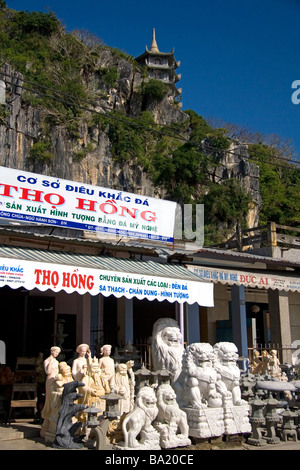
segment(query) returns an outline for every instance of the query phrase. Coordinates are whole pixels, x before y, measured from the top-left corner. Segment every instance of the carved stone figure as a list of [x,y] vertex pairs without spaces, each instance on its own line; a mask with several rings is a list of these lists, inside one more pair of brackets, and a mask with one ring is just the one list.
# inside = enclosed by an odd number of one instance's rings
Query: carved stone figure
[[277,351],[273,349],[273,350],[270,351],[269,356],[269,373],[271,377],[276,378],[280,380],[282,375],[282,372],[280,366],[280,362],[277,356]]
[[43,425],[40,433],[41,437],[45,437],[45,433],[48,427],[48,420],[51,413],[51,408],[50,404],[51,398],[51,386],[55,376],[58,374],[59,363],[57,359],[56,359],[60,352],[60,348],[56,346],[52,346],[50,350],[50,356],[44,360],[43,365],[46,376],[45,389],[45,401],[44,406],[42,410],[41,415],[43,419]]
[[[134,409],[127,415],[125,417],[122,424],[122,428],[124,439],[124,448],[137,448],[159,449],[159,434],[152,425],[152,423],[155,419],[158,413],[157,400],[154,390],[150,387],[146,386],[141,388],[137,394]],[[136,440],[140,434],[140,441]]]
[[56,430],[59,411],[62,405],[62,397],[65,383],[73,382],[71,371],[71,367],[65,362],[60,362],[58,367],[59,373],[55,376],[53,381],[51,385],[50,404],[50,413],[47,420],[44,421],[42,428],[43,428],[45,424],[45,442],[54,442],[56,435]]
[[76,380],[81,380],[81,376],[82,368],[88,366],[91,360],[91,352],[88,344],[80,344],[76,349],[77,354],[78,352],[78,357],[73,361],[72,368],[72,375],[75,381]]
[[191,443],[189,437],[189,430],[186,413],[180,409],[176,399],[176,395],[174,390],[170,384],[163,384],[158,387],[156,394],[157,400],[158,414],[154,424],[155,429],[160,432],[160,446],[163,448],[171,448],[190,445]]
[[119,406],[121,414],[130,412],[133,408],[134,387],[135,383],[133,370],[132,369],[133,365],[133,361],[129,361],[126,363],[121,363],[117,365],[116,373],[111,382],[111,386],[115,393],[119,394],[123,398],[119,402]]
[[102,355],[102,356],[99,360],[99,364],[102,372],[101,375],[103,377],[110,383],[114,376],[115,372],[115,365],[114,361],[110,356],[112,347],[110,346],[112,345],[104,345],[101,349],[100,351]]
[[176,381],[181,371],[182,356],[184,349],[182,343],[182,335],[179,327],[176,321],[171,318],[162,318],[154,322],[152,334],[152,365],[154,370],[160,370],[164,369],[169,372],[172,381]]
[[64,388],[62,400],[62,405],[60,409],[57,423],[56,438],[53,446],[57,448],[75,449],[84,447],[80,438],[75,437],[76,432],[81,425],[79,421],[73,423],[73,417],[77,415],[77,413],[87,407],[84,405],[73,403],[81,396],[77,392],[77,388],[82,387],[84,384],[79,381],[72,381],[72,382],[64,384]]
[[218,407],[222,406],[222,394],[228,394],[224,384],[221,383],[219,375],[213,365],[215,354],[212,346],[207,343],[193,343],[187,347],[183,354],[183,361],[182,372],[178,381],[173,384],[177,394],[180,406],[187,406],[196,409],[208,406],[211,407]]
[[261,370],[261,375],[265,375],[268,374],[269,362],[269,356],[268,351],[264,350],[263,352],[262,350],[261,359],[262,363]]
[[105,411],[106,405],[106,401],[100,398],[106,394],[110,393],[111,390],[107,379],[102,374],[100,366],[97,358],[95,357],[92,361],[90,365],[89,374],[93,381],[92,387],[93,395],[91,400],[94,404],[94,406],[102,411]]
[[259,351],[254,351],[253,354],[253,360],[251,365],[250,363],[250,372],[255,375],[257,374],[258,375],[262,374],[263,371],[262,366],[262,360],[261,362]]
[[237,364],[238,355],[237,352],[237,348],[234,343],[226,342],[219,342],[214,345],[214,349],[216,356],[214,364],[215,369],[219,373],[221,378],[220,385],[222,385],[221,393],[225,395],[227,391],[231,392],[232,396],[232,400],[234,405],[243,405],[248,403],[246,401],[241,399],[240,378],[240,370]]
[[[79,392],[81,395],[77,402],[80,404],[85,405],[89,407],[93,405],[103,411],[105,410],[105,401],[101,399],[105,394],[111,392],[107,381],[101,378],[101,372],[98,360],[99,359],[95,358],[91,359],[88,365],[84,364],[82,367],[81,371],[77,372],[77,377],[83,385],[83,386],[79,388]],[[78,419],[83,423],[85,423],[87,419],[87,415],[84,411],[78,414]]]

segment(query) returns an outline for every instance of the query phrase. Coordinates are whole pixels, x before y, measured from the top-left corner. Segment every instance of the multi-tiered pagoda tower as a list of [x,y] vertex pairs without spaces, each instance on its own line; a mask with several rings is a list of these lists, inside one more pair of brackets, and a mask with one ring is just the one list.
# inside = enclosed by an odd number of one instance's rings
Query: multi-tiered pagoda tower
[[152,43],[149,51],[147,45],[144,53],[134,59],[140,64],[140,65],[146,67],[148,71],[149,78],[160,80],[170,85],[175,95],[176,96],[180,95],[182,90],[177,88],[175,85],[180,79],[181,75],[176,73],[176,69],[180,66],[180,62],[175,60],[174,55],[174,47],[170,53],[160,52],[158,48],[155,36],[155,30],[153,27]]

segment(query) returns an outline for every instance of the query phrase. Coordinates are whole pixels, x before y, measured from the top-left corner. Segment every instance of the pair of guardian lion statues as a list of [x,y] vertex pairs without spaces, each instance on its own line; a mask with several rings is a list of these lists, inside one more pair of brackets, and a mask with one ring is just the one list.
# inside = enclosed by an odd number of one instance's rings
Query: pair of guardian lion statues
[[[171,384],[161,384],[156,391],[149,386],[141,388],[136,397],[135,406],[132,412],[125,417],[122,427],[126,448],[149,448],[156,449],[190,445],[189,430],[186,413],[181,408],[188,408],[196,410],[222,407],[225,400],[230,400],[233,406],[248,404],[241,399],[240,380],[240,370],[237,364],[238,355],[237,348],[233,343],[221,342],[213,346],[207,343],[194,343],[184,349],[182,342],[182,336],[177,322],[170,318],[161,318],[154,324],[152,335],[152,366],[154,371],[164,370],[168,371]],[[139,435],[140,441],[136,440]]]
[[247,403],[241,399],[240,380],[240,370],[237,364],[238,355],[236,344],[228,342],[219,342],[213,346],[208,343],[193,343],[184,349],[180,330],[176,321],[170,318],[161,318],[154,324],[152,338],[152,358],[154,370],[166,369],[169,373],[172,385],[176,393],[180,407],[190,407],[196,409],[204,407],[221,407],[224,397],[232,398],[233,405],[238,406]]

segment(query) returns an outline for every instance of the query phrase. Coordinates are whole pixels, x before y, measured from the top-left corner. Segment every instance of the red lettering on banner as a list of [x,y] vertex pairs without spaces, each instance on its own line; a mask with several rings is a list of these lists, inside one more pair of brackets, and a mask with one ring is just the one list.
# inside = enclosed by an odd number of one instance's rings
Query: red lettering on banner
[[[30,200],[37,202],[43,202],[41,197],[43,193],[43,191],[29,189],[27,188],[20,188],[22,192],[22,196],[18,199],[25,200],[31,201]],[[33,199],[29,198],[32,197],[33,197]]]
[[253,283],[251,284],[256,284],[257,281],[256,276],[252,275],[245,275],[241,274],[240,277],[240,282],[243,283],[249,284]]
[[132,212],[129,208],[122,206],[121,207],[121,211],[120,216],[125,216],[124,212],[127,212],[132,218],[136,218],[136,211],[139,209],[134,208],[133,210],[132,208]]
[[[52,193],[48,194],[45,194],[44,199],[46,202],[52,205],[61,205],[65,203],[65,201],[64,197],[58,194]],[[54,196],[58,198],[58,202],[53,202],[52,197],[53,196]]]
[[[81,198],[76,198],[78,202],[78,206],[75,208],[78,209],[92,211],[96,211],[95,206],[97,202],[97,201],[90,200],[86,200]],[[88,207],[85,207],[86,206]]]
[[107,200],[107,201],[99,205],[99,209],[106,214],[110,214],[109,215],[116,213],[118,210],[116,206],[115,205],[114,206],[115,202],[114,200]]
[[58,285],[59,281],[59,275],[57,271],[46,270],[36,269],[34,272],[35,276],[36,274],[35,284],[40,285],[38,284],[47,285],[52,285],[55,287]]
[[13,197],[11,190],[13,189],[17,191],[21,190],[21,196],[17,199],[37,202],[41,203],[46,202],[54,206],[61,205],[65,203],[65,198],[59,194],[54,193],[44,194],[44,201],[42,196],[45,192],[38,190],[26,188],[3,184],[0,183],[0,186],[4,186],[3,194],[0,194],[0,196]]
[[91,290],[94,286],[94,277],[91,275],[84,275],[75,273],[63,272],[62,275],[62,286],[67,288],[71,287],[81,289],[86,289]]
[[42,270],[40,269],[36,269],[34,272],[35,276],[36,274],[35,284],[39,285],[40,283],[40,275],[42,272]]
[[[155,212],[148,211],[144,211],[140,213],[142,214],[141,215],[142,219],[143,219],[149,222],[151,221],[155,221],[157,218]],[[153,215],[145,216],[148,214],[152,214]]]
[[65,287],[69,287],[70,285],[70,273],[63,272],[63,279],[62,286]]
[[0,186],[3,186],[4,187],[4,191],[3,194],[0,195],[8,197],[13,197],[10,193],[11,188],[16,189],[14,190],[18,191],[18,187],[10,185],[2,184],[0,184]]

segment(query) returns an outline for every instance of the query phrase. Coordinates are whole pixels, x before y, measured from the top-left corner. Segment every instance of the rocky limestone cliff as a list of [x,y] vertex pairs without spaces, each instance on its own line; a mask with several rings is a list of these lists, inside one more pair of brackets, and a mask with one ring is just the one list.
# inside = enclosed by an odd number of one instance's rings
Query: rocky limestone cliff
[[[15,168],[74,181],[151,196],[165,197],[167,196],[162,188],[156,188],[141,167],[133,163],[126,162],[121,164],[112,159],[110,142],[107,129],[82,118],[78,123],[78,129],[75,136],[65,125],[54,124],[47,129],[48,137],[51,143],[52,158],[44,161],[30,158],[30,151],[33,145],[45,137],[45,111],[33,106],[24,100],[25,87],[22,75],[6,63],[0,71],[6,86],[6,116],[0,120],[0,166]],[[160,103],[153,102],[143,103],[139,91],[143,78],[140,70],[124,58],[114,57],[111,51],[104,49],[99,58],[99,67],[104,68],[113,65],[117,68],[118,80],[114,86],[105,86],[100,74],[94,72],[87,78],[87,85],[99,94],[99,89],[106,91],[97,100],[96,112],[103,113],[112,110],[135,117],[139,116],[142,110],[150,109],[156,122],[162,124],[168,124],[183,121],[189,118],[175,103],[171,90]],[[257,226],[260,201],[258,171],[258,167],[248,162],[247,146],[233,142],[229,150],[219,154],[219,165],[215,168],[212,178],[215,182],[234,177],[239,179],[247,192],[251,192],[255,205],[249,216],[249,226]],[[75,155],[83,151],[84,158],[76,160]]]
[[[2,78],[6,85],[6,101],[9,112],[4,125],[0,125],[0,165],[13,168],[25,170],[84,183],[139,193],[151,196],[157,192],[140,167],[132,166],[128,164],[120,165],[112,160],[110,150],[110,142],[106,131],[95,125],[91,126],[84,119],[80,120],[76,137],[71,134],[65,125],[53,125],[49,131],[53,157],[50,162],[34,161],[30,158],[30,150],[33,144],[43,138],[45,132],[43,124],[44,112],[23,102],[22,97],[26,91],[22,88],[23,82],[23,77],[9,65],[4,65],[0,71],[4,74]],[[116,87],[111,87],[106,90],[105,98],[99,99],[95,111],[99,113],[105,113],[110,110],[116,110],[132,116],[138,116],[142,109],[142,105],[140,95],[137,90],[142,81],[141,73],[134,70],[134,66],[122,58],[117,62],[118,76],[118,82]],[[159,105],[151,104],[151,110],[156,120],[162,124],[166,124],[186,119],[186,115],[177,107],[173,105],[173,95],[168,95]],[[109,51],[104,51],[100,56],[101,67],[105,68],[116,62],[112,55]],[[92,78],[92,82],[95,89],[104,88],[100,77],[95,74]],[[82,160],[75,162],[73,156],[83,149],[89,149]]]

